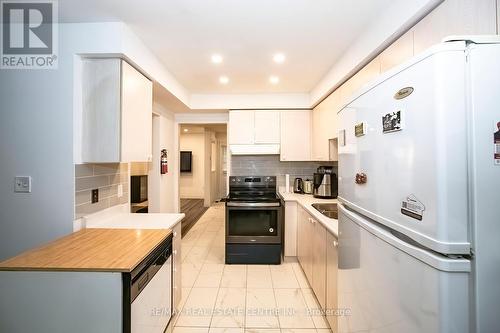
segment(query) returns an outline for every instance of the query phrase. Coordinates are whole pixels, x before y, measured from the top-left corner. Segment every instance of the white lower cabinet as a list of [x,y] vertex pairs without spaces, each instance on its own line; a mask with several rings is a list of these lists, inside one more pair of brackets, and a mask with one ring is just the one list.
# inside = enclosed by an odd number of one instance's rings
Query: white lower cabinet
[[337,237],[329,232],[324,226],[310,215],[305,209],[298,205],[297,210],[297,225],[298,229],[297,238],[297,254],[298,260],[315,295],[322,309],[328,310],[327,319],[334,333],[337,331],[337,319],[331,311],[337,309]]
[[326,307],[326,255],[327,257],[326,248],[326,231],[325,227],[315,220],[311,218],[312,228],[312,288],[318,301],[323,309]]
[[173,291],[173,308],[175,312],[180,311],[180,301],[182,297],[182,276],[181,269],[182,265],[181,245],[181,223],[178,223],[173,229],[173,265],[173,281],[172,285]]
[[284,257],[297,257],[297,242],[298,220],[297,203],[293,201],[286,201],[285,204],[285,215],[284,238]]
[[298,241],[298,245],[297,254],[298,260],[303,270],[310,285],[312,285],[312,225],[310,221],[310,216],[303,208],[299,206],[298,209],[298,233],[297,237]]
[[338,240],[336,236],[332,234],[327,232],[326,235],[326,305],[327,313],[326,317],[331,328],[334,333],[338,331],[337,326],[337,317],[333,311],[338,308],[337,293],[338,252]]

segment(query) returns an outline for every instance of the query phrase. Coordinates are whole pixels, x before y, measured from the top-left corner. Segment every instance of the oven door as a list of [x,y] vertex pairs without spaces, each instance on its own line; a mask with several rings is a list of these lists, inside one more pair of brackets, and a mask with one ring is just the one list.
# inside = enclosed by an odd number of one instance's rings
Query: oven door
[[255,203],[233,202],[226,202],[226,243],[257,243],[280,244],[282,235],[282,206],[278,203]]

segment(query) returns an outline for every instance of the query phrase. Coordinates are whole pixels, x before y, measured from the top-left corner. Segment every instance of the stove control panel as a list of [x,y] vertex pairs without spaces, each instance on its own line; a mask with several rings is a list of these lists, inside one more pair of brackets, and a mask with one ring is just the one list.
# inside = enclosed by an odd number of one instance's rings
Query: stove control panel
[[230,185],[245,185],[249,186],[256,185],[275,185],[276,183],[276,176],[230,176]]

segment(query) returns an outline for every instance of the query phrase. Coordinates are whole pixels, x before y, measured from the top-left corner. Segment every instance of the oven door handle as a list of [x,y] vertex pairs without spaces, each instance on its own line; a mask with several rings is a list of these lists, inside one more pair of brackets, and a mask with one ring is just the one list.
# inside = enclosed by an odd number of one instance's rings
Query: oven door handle
[[266,203],[261,202],[257,203],[241,202],[226,202],[226,205],[229,207],[280,207],[280,203],[278,202]]

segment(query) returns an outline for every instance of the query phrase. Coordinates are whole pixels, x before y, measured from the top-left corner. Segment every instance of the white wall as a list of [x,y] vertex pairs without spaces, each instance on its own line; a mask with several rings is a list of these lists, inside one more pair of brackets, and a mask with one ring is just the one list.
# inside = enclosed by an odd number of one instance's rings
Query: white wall
[[[0,70],[0,148],[0,260],[69,233],[73,231],[74,205],[73,122],[73,68],[74,54],[81,52],[111,52],[119,47],[116,25],[112,24],[93,25],[82,31],[76,31],[74,25],[60,24],[59,29],[59,65],[57,70]],[[32,194],[17,194],[12,190],[15,175],[32,175]]]
[[179,182],[180,188],[180,198],[195,198],[204,199],[206,182],[205,177],[205,134],[204,131],[200,133],[184,134],[180,135],[179,143],[180,151],[192,151],[192,173],[180,173],[180,178]]
[[[179,153],[175,146],[175,137],[174,130],[175,122],[173,113],[168,111],[159,105],[154,104],[153,108],[155,115],[153,118],[153,160],[148,178],[150,195],[149,200],[149,212],[156,213],[170,213],[177,212],[177,208],[175,196],[175,184],[174,180],[178,172],[177,159],[174,157]],[[160,174],[160,153],[162,149],[167,149],[168,155],[168,174]]]

